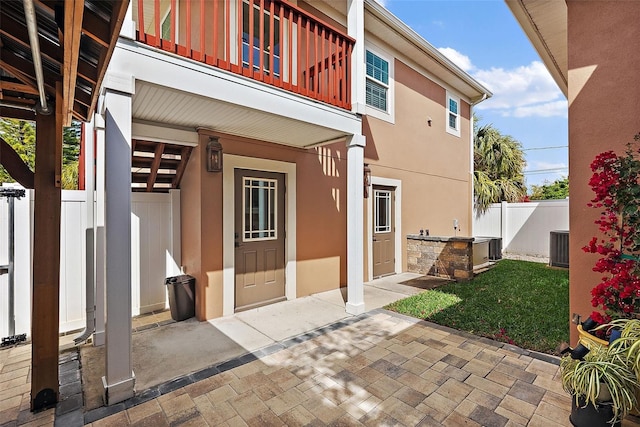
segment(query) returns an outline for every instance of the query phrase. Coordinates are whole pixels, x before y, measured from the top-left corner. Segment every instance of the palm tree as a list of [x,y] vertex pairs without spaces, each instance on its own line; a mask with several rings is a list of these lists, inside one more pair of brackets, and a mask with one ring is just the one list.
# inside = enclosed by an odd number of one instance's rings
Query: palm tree
[[476,126],[474,138],[474,180],[475,208],[478,215],[483,214],[488,208],[490,204],[503,201],[516,202],[522,199],[526,194],[523,171],[526,164],[521,143],[507,135],[503,135],[490,124],[480,127]]

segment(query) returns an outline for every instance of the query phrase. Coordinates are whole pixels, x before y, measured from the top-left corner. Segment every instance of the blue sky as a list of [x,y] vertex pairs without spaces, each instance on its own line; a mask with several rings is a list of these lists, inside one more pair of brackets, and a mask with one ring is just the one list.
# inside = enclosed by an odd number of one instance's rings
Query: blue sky
[[[525,174],[527,186],[543,184],[545,180],[551,182],[568,174],[568,138],[567,101],[544,66],[535,50],[503,0],[377,0],[464,70],[492,91],[493,97],[477,106],[475,110],[482,124],[491,123],[504,134],[510,135],[522,143],[526,155],[527,165]],[[546,147],[563,147],[553,149]]]

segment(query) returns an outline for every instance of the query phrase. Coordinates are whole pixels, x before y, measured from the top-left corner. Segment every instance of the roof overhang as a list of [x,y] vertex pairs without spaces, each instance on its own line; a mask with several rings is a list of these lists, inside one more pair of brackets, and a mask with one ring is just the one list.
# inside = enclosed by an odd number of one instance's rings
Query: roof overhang
[[568,65],[567,42],[567,3],[563,0],[505,0],[509,8],[540,56],[546,67],[565,96],[568,96]]
[[45,97],[49,103],[56,98],[56,84],[61,83],[64,118],[64,124],[69,125],[72,118],[88,121],[95,108],[100,87],[119,34],[129,1],[77,0],[39,0],[34,2],[36,28],[39,50],[34,49],[30,41],[27,21],[31,15],[26,12],[22,1],[1,1],[0,7],[0,116],[34,121],[36,107],[40,100],[34,58],[40,58],[42,64],[43,86]]

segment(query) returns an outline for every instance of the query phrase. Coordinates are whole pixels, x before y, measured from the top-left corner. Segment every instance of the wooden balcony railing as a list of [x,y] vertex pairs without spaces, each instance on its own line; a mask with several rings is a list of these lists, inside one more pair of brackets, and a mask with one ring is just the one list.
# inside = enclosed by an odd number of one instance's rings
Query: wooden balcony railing
[[146,44],[299,94],[345,109],[351,109],[351,54],[355,41],[341,31],[321,21],[300,8],[281,0],[138,0],[134,5],[134,18],[137,24],[137,40]]

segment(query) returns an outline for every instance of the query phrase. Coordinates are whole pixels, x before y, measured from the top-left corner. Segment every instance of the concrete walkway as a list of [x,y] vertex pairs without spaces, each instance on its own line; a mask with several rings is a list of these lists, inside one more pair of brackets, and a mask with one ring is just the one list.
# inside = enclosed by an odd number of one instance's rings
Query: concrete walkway
[[[556,359],[379,309],[388,303],[422,291],[421,281],[412,281],[415,287],[401,284],[417,275],[400,275],[369,283],[365,288],[365,302],[369,311],[361,316],[349,316],[344,311],[344,298],[339,290],[257,309],[209,322],[190,321],[170,323],[165,313],[137,318],[134,323],[134,371],[137,377],[137,397],[110,407],[99,406],[99,387],[92,398],[90,372],[97,376],[104,367],[92,346],[62,354],[61,376],[74,380],[80,376],[71,368],[82,365],[82,398],[77,406],[77,394],[64,397],[56,409],[37,414],[28,413],[28,372],[18,385],[10,372],[21,372],[28,363],[29,345],[0,351],[0,425],[115,426],[269,426],[273,425],[468,426],[569,426],[570,398],[561,389]],[[6,399],[8,384],[20,397]],[[76,389],[75,381],[66,388]],[[624,426],[636,426],[626,420]]]

